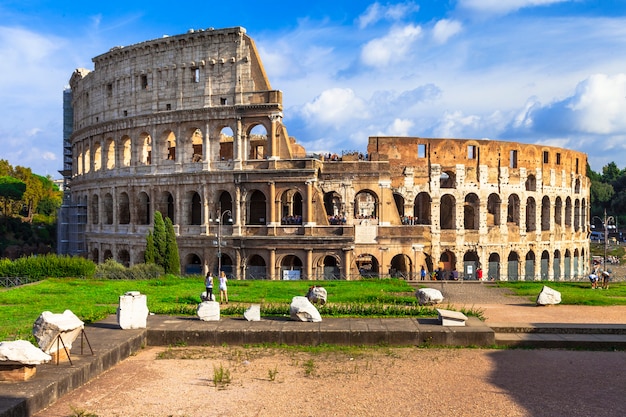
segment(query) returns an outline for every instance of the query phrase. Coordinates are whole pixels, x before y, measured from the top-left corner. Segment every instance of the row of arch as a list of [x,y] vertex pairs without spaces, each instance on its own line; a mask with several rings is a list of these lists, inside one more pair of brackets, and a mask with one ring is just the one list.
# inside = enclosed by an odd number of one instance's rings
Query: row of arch
[[[202,129],[197,127],[192,127],[184,130],[181,140],[171,129],[164,130],[155,139],[150,133],[143,131],[136,138],[132,138],[128,135],[124,135],[117,139],[110,137],[102,140],[88,138],[81,141],[76,141],[73,146],[73,159],[74,175],[79,175],[106,170],[134,166],[142,166],[166,163],[170,161],[180,161],[186,163],[198,163],[208,159],[205,148],[207,142]],[[247,159],[265,159],[267,150],[267,128],[261,123],[255,123],[248,128],[246,136],[248,145]],[[233,160],[235,150],[233,129],[227,126],[222,128],[214,137],[219,138],[219,146],[212,154],[212,160]]]
[[[498,252],[489,253],[486,263],[482,261],[476,252],[466,251],[461,260],[451,251],[446,251],[441,254],[437,263],[427,253],[422,265],[416,264],[407,254],[395,254],[389,262],[388,270],[384,271],[379,259],[374,253],[361,253],[354,260],[360,276],[371,277],[393,277],[411,280],[420,279],[419,272],[423,265],[428,272],[437,272],[438,279],[478,280],[478,270],[483,268],[483,279],[488,280],[528,281],[539,280],[567,280],[578,279],[585,274],[586,257],[584,249],[567,249],[563,252],[557,249],[552,252],[543,249],[540,255],[531,250],[522,255],[515,251],[510,251],[504,259]],[[306,268],[301,258],[294,254],[285,254],[276,259],[279,274],[278,279],[341,279],[352,278],[342,265],[341,259],[333,254],[321,254],[315,262],[314,276],[308,277],[305,273]],[[249,255],[238,268],[229,253],[223,253],[221,262],[222,268],[231,278],[258,279],[269,279],[271,275],[265,257],[259,254]],[[188,274],[203,274],[205,262],[201,254],[191,251],[181,259],[183,271]],[[113,258],[127,266],[132,262],[130,252],[124,248],[118,250],[115,257],[111,249],[104,249],[101,260],[99,248],[92,248],[91,255],[94,261],[98,262]],[[143,257],[143,251],[138,256]]]

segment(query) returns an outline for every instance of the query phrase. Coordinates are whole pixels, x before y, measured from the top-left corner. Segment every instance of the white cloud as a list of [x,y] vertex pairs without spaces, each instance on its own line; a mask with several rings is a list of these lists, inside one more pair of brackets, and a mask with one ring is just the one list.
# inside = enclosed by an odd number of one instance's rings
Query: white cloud
[[347,88],[333,88],[323,92],[311,102],[307,103],[303,106],[302,113],[309,124],[321,124],[326,126],[339,125],[343,124],[353,119],[364,119],[369,116],[365,102],[354,94],[354,90]]
[[406,119],[402,119],[396,118],[387,128],[384,132],[379,133],[382,137],[383,135],[388,136],[410,136],[410,131],[412,127],[413,129],[414,123],[410,120]]
[[488,14],[505,14],[525,8],[550,5],[560,3],[572,1],[573,0],[459,0],[458,4],[459,8],[472,10]]
[[626,129],[626,86],[626,74],[618,74],[614,76],[609,76],[605,74],[597,74],[589,77],[578,85],[571,103],[568,107],[578,115],[578,128],[583,132],[600,134],[617,133]]
[[366,65],[373,67],[385,67],[392,63],[404,61],[407,57],[408,53],[413,50],[413,46],[417,39],[421,36],[422,30],[420,26],[410,24],[405,26],[394,26],[386,36],[369,41],[362,49],[361,54],[361,61]]
[[435,25],[432,32],[433,39],[439,44],[443,44],[447,42],[450,38],[458,33],[462,30],[462,25],[459,21],[455,20],[445,19],[440,19]]
[[364,13],[357,18],[357,21],[360,29],[363,29],[372,24],[374,24],[381,20],[398,21],[419,10],[419,6],[413,2],[409,2],[383,6],[380,3],[376,2],[369,6]]

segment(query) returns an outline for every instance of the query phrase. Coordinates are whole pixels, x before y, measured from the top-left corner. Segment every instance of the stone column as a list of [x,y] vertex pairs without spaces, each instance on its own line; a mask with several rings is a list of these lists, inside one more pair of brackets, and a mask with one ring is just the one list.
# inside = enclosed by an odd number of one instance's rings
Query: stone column
[[268,266],[269,270],[270,280],[276,280],[275,266],[276,260],[276,255],[275,250],[276,249],[273,248],[269,249],[269,264]]
[[313,249],[311,248],[307,248],[305,249],[306,253],[306,270],[307,278],[305,279],[309,280],[313,279]]
[[312,199],[313,192],[312,181],[306,181],[306,202],[304,208],[304,216],[303,222],[304,220],[304,226],[314,226],[315,224],[312,219],[313,210]]
[[343,253],[344,257],[343,262],[343,269],[346,280],[350,280],[351,278],[351,260],[352,248],[348,247],[349,248],[343,248]]
[[277,217],[276,210],[276,201],[275,182],[272,181],[268,183],[269,187],[269,222],[266,223],[269,225],[275,225]]

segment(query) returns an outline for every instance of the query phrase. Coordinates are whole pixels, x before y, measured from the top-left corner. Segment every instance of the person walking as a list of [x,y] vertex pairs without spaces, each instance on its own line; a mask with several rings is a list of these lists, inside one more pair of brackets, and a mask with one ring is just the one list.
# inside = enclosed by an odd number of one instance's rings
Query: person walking
[[426,271],[424,266],[422,264],[421,268],[420,273],[421,280],[425,280],[426,276]]
[[224,301],[228,304],[227,285],[228,280],[224,271],[220,272],[219,280],[220,302],[221,305]]
[[213,298],[213,277],[211,273],[212,272],[208,272],[205,279],[206,296],[206,300],[209,301],[214,301]]

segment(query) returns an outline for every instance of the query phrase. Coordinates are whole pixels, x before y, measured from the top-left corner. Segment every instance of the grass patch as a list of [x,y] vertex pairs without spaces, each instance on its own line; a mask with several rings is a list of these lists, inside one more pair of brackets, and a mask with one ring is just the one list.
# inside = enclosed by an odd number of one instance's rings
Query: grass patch
[[529,282],[523,281],[518,282],[497,282],[498,287],[511,289],[516,295],[526,297],[530,300],[534,301],[544,285],[556,290],[560,292],[562,297],[561,304],[570,305],[605,306],[626,305],[626,282],[611,282],[608,290],[592,290],[589,282],[582,281],[578,282],[533,281]]

